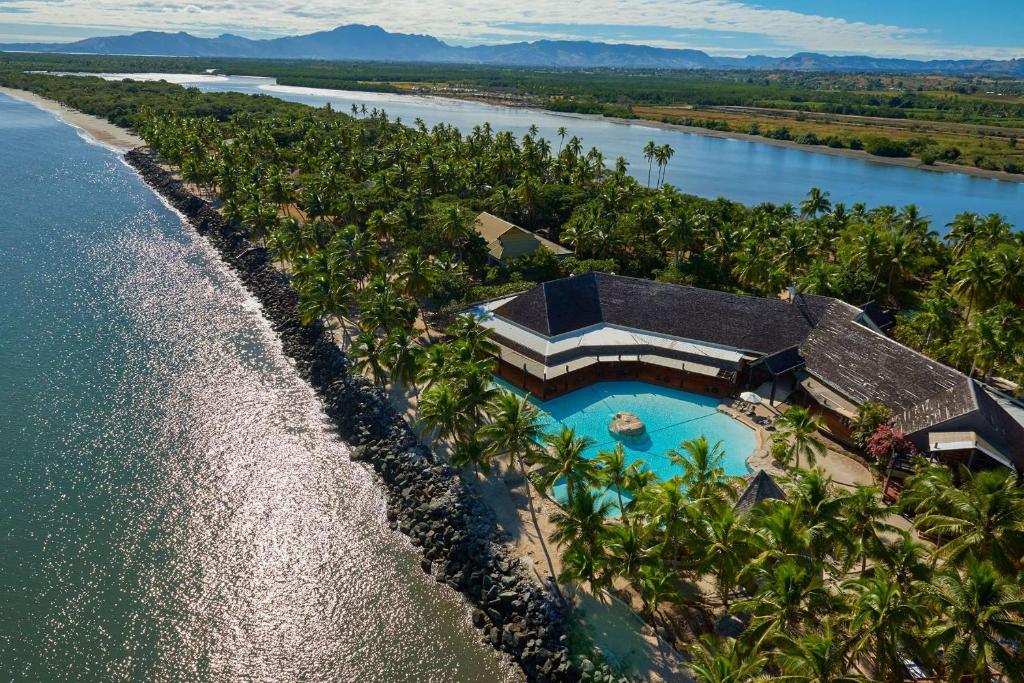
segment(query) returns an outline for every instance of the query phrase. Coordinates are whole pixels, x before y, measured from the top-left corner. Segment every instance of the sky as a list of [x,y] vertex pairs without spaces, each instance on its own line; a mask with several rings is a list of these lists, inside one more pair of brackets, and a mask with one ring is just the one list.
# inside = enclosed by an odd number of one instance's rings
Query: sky
[[718,56],[770,55],[783,57],[800,51],[914,58],[1024,58],[1024,0],[617,0],[306,0],[301,3],[273,0],[0,0],[0,42],[67,42],[91,36],[121,34],[142,30],[185,31],[206,37],[228,32],[256,39],[324,30],[349,23],[374,24],[395,32],[430,34],[452,44],[471,45],[543,39],[589,40],[699,49]]

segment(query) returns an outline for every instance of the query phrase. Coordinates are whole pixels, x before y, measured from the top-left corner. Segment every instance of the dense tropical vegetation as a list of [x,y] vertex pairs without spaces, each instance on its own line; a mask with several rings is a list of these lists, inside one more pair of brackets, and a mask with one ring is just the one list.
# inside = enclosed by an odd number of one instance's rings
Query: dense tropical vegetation
[[457,97],[477,97],[556,110],[628,118],[640,118],[813,145],[860,150],[881,156],[915,157],[927,164],[946,162],[1014,173],[1024,172],[1024,145],[1017,145],[1024,125],[1024,81],[1005,77],[929,76],[748,70],[558,69],[445,64],[361,63],[300,60],[144,57],[8,53],[0,59],[22,69],[91,72],[166,72],[204,73],[211,69],[230,74],[275,77],[282,85],[389,92],[418,92]]
[[[826,192],[813,189],[799,207],[739,204],[690,196],[659,182],[673,151],[650,145],[647,184],[565,132],[553,143],[531,133],[519,139],[484,124],[464,134],[449,126],[400,125],[378,110],[338,112],[237,94],[203,94],[167,84],[114,83],[0,71],[0,82],[33,90],[138,130],[158,155],[289,268],[306,320],[327,319],[362,372],[416,402],[416,421],[467,474],[509,468],[531,479],[529,507],[535,513],[532,490],[561,499],[552,539],[561,551],[563,587],[640,599],[647,620],[672,637],[689,614],[732,614],[739,626],[734,639],[709,634],[688,648],[699,679],[741,681],[764,675],[802,681],[902,679],[904,662],[913,659],[949,680],[996,671],[1015,681],[1024,679],[1021,569],[1024,552],[1024,490],[1011,472],[957,473],[923,462],[901,503],[920,534],[896,530],[876,488],[842,489],[813,467],[822,450],[813,416],[796,408],[783,417],[773,452],[790,465],[785,498],[736,509],[742,483],[724,474],[720,446],[699,438],[670,453],[680,475],[662,482],[616,449],[588,458],[589,443],[567,429],[551,434],[529,400],[495,388],[491,380],[494,343],[474,317],[448,315],[467,302],[591,268],[773,297],[794,281],[799,289],[860,303],[873,298],[904,311],[895,334],[907,343],[979,376],[1004,375],[1020,381],[1024,346],[1024,239],[998,216],[960,215],[941,240],[914,207],[833,206]],[[577,257],[560,262],[546,251],[501,267],[490,265],[471,219],[484,208],[574,247]],[[886,416],[866,411],[859,429],[866,444],[883,430]]]

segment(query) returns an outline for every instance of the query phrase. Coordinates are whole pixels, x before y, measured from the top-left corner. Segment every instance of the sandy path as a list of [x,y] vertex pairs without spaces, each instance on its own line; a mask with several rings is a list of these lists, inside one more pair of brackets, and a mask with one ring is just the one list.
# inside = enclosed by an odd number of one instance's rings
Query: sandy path
[[44,98],[27,91],[3,87],[0,87],[0,92],[15,99],[26,102],[46,111],[56,114],[59,119],[80,130],[97,143],[124,153],[133,148],[145,145],[143,140],[128,130],[117,126],[105,120],[67,107],[55,101]]

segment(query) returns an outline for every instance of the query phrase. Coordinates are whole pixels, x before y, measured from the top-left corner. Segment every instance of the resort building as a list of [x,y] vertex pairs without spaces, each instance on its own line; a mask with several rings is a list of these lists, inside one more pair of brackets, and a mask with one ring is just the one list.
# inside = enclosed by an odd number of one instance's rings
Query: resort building
[[770,403],[796,397],[822,416],[827,431],[839,441],[850,440],[851,422],[864,402],[878,402],[892,410],[894,426],[905,432],[921,451],[981,468],[995,462],[1024,471],[1024,426],[995,395],[967,376],[907,348],[883,334],[893,321],[874,303],[859,308],[830,297],[795,294],[790,301],[748,296],[601,273],[593,273],[544,283],[522,293],[483,304],[478,311],[499,345],[498,376],[544,401],[601,380],[639,380],[724,398],[752,389]]
[[474,229],[486,241],[488,254],[496,262],[500,262],[534,253],[539,247],[544,247],[551,251],[559,258],[567,257],[574,252],[536,234],[486,212],[477,215],[473,225]]

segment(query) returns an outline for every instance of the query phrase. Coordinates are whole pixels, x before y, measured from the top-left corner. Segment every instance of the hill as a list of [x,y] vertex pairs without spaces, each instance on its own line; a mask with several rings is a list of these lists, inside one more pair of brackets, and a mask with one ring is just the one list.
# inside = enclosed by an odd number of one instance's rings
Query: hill
[[1024,59],[1006,60],[945,60],[923,61],[856,56],[833,56],[811,53],[800,53],[784,58],[755,55],[742,58],[715,57],[699,50],[658,48],[646,45],[547,40],[467,47],[453,46],[431,36],[388,32],[379,27],[352,24],[321,32],[259,41],[227,33],[210,39],[183,32],[173,33],[147,31],[127,35],[90,38],[70,43],[40,43],[0,44],[0,51],[48,52],[194,57],[229,57],[279,59],[314,59],[338,61],[422,62],[569,68],[759,69],[809,71],[1024,76]]

